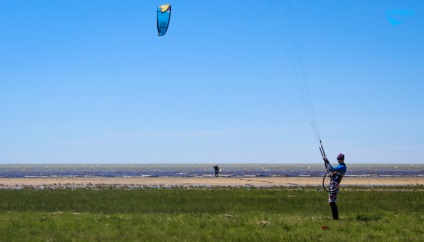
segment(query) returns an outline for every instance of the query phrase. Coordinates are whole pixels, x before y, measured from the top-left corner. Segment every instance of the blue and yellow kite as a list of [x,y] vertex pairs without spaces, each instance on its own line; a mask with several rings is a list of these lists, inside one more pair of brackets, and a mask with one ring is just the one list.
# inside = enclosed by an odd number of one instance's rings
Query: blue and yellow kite
[[157,8],[157,23],[158,35],[160,36],[164,36],[167,31],[169,25],[171,14],[171,5],[169,4],[165,4],[160,6]]

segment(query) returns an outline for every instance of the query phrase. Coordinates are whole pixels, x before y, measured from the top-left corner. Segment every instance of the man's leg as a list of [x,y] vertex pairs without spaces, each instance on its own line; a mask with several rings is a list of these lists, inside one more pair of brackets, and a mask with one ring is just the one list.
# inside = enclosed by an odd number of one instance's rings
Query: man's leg
[[331,209],[333,217],[334,220],[338,220],[338,211],[336,203],[337,193],[329,193],[329,201],[328,201],[331,207]]
[[332,210],[333,220],[338,220],[338,211],[337,206],[335,202],[330,202],[331,210]]

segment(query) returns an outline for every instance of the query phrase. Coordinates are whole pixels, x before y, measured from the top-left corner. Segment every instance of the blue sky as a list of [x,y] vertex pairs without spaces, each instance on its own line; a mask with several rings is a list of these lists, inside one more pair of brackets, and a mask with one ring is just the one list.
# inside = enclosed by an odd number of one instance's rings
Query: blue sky
[[[290,1],[290,10],[278,0],[258,1],[190,0],[156,1],[74,0],[70,1],[0,0],[0,163],[309,163],[322,162],[302,101],[288,56],[298,43],[301,56],[294,66],[303,65],[323,142],[331,162],[340,151],[346,154],[346,163],[422,163],[424,150],[423,72],[424,58],[424,1]],[[156,6],[171,2],[173,11],[169,30],[164,37],[158,37],[156,27]],[[272,5],[283,21],[280,29],[270,10]],[[287,13],[292,13],[295,33],[288,31]],[[282,33],[292,41],[286,49],[278,33]]]

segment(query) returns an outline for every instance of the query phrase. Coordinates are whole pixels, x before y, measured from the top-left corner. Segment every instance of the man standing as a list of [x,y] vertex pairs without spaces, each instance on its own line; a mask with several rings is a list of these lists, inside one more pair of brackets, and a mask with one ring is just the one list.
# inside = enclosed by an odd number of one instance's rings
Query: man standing
[[338,220],[338,211],[336,203],[337,194],[339,190],[339,186],[342,179],[346,171],[346,166],[344,162],[344,158],[345,158],[344,154],[340,153],[337,157],[338,165],[337,167],[332,167],[328,160],[325,156],[323,158],[325,163],[326,169],[330,172],[330,185],[328,202],[330,204],[333,217],[334,220]]
[[215,166],[212,167],[214,167],[215,177],[218,177],[220,170],[219,166],[218,165],[217,163]]

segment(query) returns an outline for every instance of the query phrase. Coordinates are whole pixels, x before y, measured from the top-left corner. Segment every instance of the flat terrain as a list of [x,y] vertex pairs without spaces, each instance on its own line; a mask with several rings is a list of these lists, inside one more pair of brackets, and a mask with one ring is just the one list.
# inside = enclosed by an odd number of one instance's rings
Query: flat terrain
[[[332,221],[330,209],[327,202],[327,193],[320,189],[305,186],[255,187],[183,187],[179,186],[135,188],[103,185],[93,187],[89,185],[84,188],[61,188],[53,184],[52,187],[19,187],[23,189],[0,189],[0,237],[2,241],[327,241],[424,241],[424,185],[394,186],[369,186],[361,187],[346,185],[339,191],[338,202],[340,220]],[[231,181],[236,180],[224,178],[212,179],[207,178],[200,183],[212,185],[211,181]],[[151,184],[158,184],[163,179],[149,178],[141,181],[156,181]],[[253,182],[261,182],[269,180],[256,178]],[[190,184],[201,184],[195,179],[187,179],[195,182]],[[291,178],[285,183],[280,184],[293,183]],[[252,183],[252,181],[244,181],[240,184]],[[85,180],[78,182],[90,182]]]
[[[95,178],[71,177],[58,177],[56,178],[44,177],[42,178],[0,178],[0,188],[4,188],[20,186],[38,186],[75,185],[85,186],[88,185],[121,185],[144,186],[234,186],[239,187],[248,186],[258,187],[281,186],[320,186],[322,182],[322,177],[216,177],[135,177]],[[347,177],[342,180],[342,186],[349,185],[354,185],[365,186],[370,185],[375,186],[420,185],[424,185],[424,177]]]

